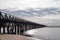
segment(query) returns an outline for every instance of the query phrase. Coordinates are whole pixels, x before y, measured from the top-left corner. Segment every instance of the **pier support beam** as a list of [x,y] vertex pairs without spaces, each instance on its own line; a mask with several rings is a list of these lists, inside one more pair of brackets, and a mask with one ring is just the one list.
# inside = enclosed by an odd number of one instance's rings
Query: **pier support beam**
[[5,35],[5,27],[3,27],[3,32]]
[[1,32],[1,26],[0,28],[0,34]]

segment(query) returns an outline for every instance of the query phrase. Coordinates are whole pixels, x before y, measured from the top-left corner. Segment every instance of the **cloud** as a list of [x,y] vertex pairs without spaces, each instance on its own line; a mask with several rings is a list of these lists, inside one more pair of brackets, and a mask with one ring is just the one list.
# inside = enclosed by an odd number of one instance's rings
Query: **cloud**
[[18,17],[23,19],[35,22],[41,24],[43,24],[51,26],[51,25],[54,26],[58,26],[56,25],[60,26],[60,8],[55,8],[52,7],[48,8],[43,8],[35,9],[31,8],[23,10],[16,10],[10,11],[12,10],[6,10],[5,8],[4,12],[6,12],[10,14]]
[[60,1],[60,0],[53,0],[56,1]]
[[[31,17],[27,17],[25,19],[28,18],[27,20],[30,20],[30,21],[36,22],[36,23],[45,24],[45,25],[49,25],[49,26],[60,26],[60,8],[45,8],[45,9],[41,9],[37,11],[37,10],[35,10],[33,11],[31,10],[32,11],[31,13],[35,15]],[[37,14],[36,16],[35,14]],[[45,13],[46,13],[46,16]],[[37,16],[40,15],[40,16]],[[36,13],[34,14],[34,13]],[[41,13],[40,13],[41,12]]]
[[59,1],[49,0],[0,0],[0,9],[13,8],[25,9],[28,8],[40,8],[38,7],[42,8],[53,7],[60,7],[60,2]]
[[32,16],[33,17],[37,16],[38,17],[50,15],[50,16],[53,15],[58,15],[60,12],[60,8],[50,8],[38,9],[34,9],[30,8],[32,9],[20,10],[14,11],[14,14],[18,14],[17,15],[21,14],[23,17],[23,15],[31,17]]

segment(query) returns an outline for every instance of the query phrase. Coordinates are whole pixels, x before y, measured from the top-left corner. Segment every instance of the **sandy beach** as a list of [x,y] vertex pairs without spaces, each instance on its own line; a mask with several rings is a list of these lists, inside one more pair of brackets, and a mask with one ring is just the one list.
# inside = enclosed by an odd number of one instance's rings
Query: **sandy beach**
[[42,40],[40,39],[34,38],[22,36],[20,35],[14,35],[6,34],[2,34],[4,35],[0,35],[0,40]]
[[31,40],[31,39],[24,37],[26,36],[16,35],[9,35],[3,34],[5,35],[0,35],[0,40]]

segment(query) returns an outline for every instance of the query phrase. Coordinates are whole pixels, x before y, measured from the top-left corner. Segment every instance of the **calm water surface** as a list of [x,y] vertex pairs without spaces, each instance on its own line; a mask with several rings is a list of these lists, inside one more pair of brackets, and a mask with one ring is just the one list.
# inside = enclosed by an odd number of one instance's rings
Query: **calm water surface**
[[41,28],[30,30],[25,32],[25,34],[30,35],[35,38],[41,39],[44,40],[60,40],[60,28],[55,27],[57,28],[52,27],[54,28],[50,27],[44,27],[46,28]]

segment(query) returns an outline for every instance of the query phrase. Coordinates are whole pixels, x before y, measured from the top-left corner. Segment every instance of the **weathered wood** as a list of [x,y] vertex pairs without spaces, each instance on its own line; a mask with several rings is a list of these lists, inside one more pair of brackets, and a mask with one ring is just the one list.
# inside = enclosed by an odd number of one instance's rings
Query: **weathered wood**
[[[23,19],[18,18],[11,15],[4,13],[3,15],[1,11],[0,13],[0,30],[2,26],[3,28],[3,32],[5,35],[5,27],[7,27],[7,34],[22,34],[23,36],[23,32],[27,31],[28,30],[37,28],[46,27],[46,25],[38,24],[33,22],[27,21]],[[15,31],[14,32],[14,30],[15,30]]]

